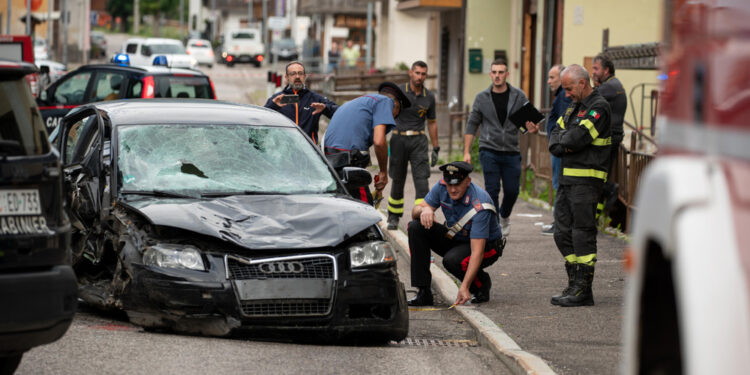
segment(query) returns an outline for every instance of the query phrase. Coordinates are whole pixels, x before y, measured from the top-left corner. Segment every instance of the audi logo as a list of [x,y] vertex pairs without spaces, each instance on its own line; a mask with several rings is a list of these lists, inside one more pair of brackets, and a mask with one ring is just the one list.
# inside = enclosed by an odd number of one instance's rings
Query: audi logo
[[297,261],[287,261],[283,262],[262,263],[258,265],[258,269],[262,272],[267,274],[278,273],[302,273],[304,270],[304,266],[301,262]]

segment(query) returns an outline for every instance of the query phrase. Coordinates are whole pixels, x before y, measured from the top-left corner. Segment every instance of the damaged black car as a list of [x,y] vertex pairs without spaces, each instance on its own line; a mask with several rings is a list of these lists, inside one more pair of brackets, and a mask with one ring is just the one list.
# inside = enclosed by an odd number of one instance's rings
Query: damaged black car
[[65,172],[67,208],[74,228],[72,238],[73,262],[79,284],[79,297],[97,308],[123,310],[131,322],[149,329],[165,329],[198,334],[221,336],[244,332],[339,340],[365,338],[378,341],[401,340],[408,334],[408,315],[403,284],[399,281],[394,252],[376,224],[381,218],[374,208],[349,197],[346,187],[369,185],[372,176],[366,170],[347,167],[337,173],[307,136],[286,117],[264,108],[205,100],[133,100],[96,103],[78,108],[65,117],[57,142]]

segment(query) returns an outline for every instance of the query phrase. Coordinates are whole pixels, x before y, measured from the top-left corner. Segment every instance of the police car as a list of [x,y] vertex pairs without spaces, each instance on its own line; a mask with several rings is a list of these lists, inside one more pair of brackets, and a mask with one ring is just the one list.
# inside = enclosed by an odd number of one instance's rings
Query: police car
[[114,55],[112,64],[99,64],[85,65],[69,73],[41,92],[37,100],[47,130],[51,132],[71,109],[86,103],[109,100],[133,98],[193,98],[216,99],[215,90],[209,77],[199,71],[168,67],[166,56],[154,56],[154,66],[131,66],[127,54]]

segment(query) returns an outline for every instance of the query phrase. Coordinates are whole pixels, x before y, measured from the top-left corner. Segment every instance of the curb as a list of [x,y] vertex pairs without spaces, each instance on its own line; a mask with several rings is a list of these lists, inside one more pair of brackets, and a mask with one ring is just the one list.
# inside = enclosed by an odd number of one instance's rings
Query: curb
[[[528,374],[552,375],[556,373],[539,356],[526,352],[495,323],[475,307],[470,305],[455,306],[456,311],[471,325],[477,334],[479,341],[490,348],[501,361],[516,375]],[[446,301],[452,301],[458,293],[458,288],[453,278],[435,264],[431,264],[430,268],[433,283]],[[378,224],[385,237],[395,246],[401,256],[408,261],[410,257],[407,236],[399,230],[386,230],[387,220],[384,213],[377,211],[384,218]]]

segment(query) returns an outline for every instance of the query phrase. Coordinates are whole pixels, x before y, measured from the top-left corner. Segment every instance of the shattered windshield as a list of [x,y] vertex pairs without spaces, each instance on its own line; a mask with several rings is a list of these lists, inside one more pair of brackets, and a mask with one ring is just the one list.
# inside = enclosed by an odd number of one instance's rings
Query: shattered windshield
[[290,128],[230,125],[138,125],[118,127],[118,162],[120,185],[124,191],[155,192],[170,192],[194,195],[211,194],[262,194],[275,193],[286,194],[331,192],[337,189],[336,181],[321,158],[306,140],[296,129]]

